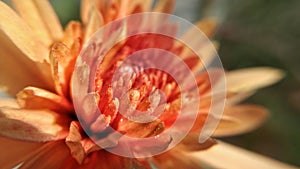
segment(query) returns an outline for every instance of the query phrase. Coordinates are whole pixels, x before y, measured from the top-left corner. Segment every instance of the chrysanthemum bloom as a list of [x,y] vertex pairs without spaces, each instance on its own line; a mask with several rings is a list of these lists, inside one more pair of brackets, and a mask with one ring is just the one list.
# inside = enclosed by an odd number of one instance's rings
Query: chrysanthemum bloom
[[[29,0],[23,1],[11,0],[17,13],[0,1],[0,36],[0,58],[0,84],[9,94],[17,96],[13,99],[1,99],[0,106],[0,145],[1,149],[0,162],[1,168],[10,168],[21,163],[21,168],[149,168],[154,165],[159,168],[199,168],[201,164],[189,156],[189,152],[207,149],[217,143],[211,139],[206,140],[203,144],[199,144],[197,135],[203,126],[206,117],[205,110],[208,111],[210,107],[210,97],[200,103],[200,110],[203,116],[199,115],[195,122],[189,135],[179,144],[172,149],[162,154],[147,158],[137,159],[124,157],[113,154],[105,150],[93,142],[109,136],[110,132],[104,129],[108,126],[128,136],[143,138],[159,135],[173,123],[178,114],[178,87],[172,78],[163,72],[150,70],[139,74],[130,86],[128,104],[139,110],[144,111],[152,107],[151,102],[145,98],[157,97],[155,88],[163,90],[167,97],[166,108],[162,115],[157,120],[147,123],[139,124],[123,117],[118,111],[122,106],[122,102],[113,98],[112,88],[109,84],[112,80],[112,73],[116,70],[124,58],[132,53],[145,47],[138,42],[148,40],[155,44],[146,44],[146,47],[159,47],[173,52],[182,57],[185,63],[191,68],[200,69],[201,65],[200,61],[188,56],[191,54],[186,47],[173,39],[167,38],[158,40],[167,40],[166,46],[155,46],[156,38],[151,35],[138,36],[119,43],[107,54],[99,65],[92,82],[95,86],[93,98],[85,97],[81,109],[92,114],[81,114],[84,123],[89,124],[89,131],[96,134],[97,138],[91,138],[87,135],[79,122],[74,110],[74,98],[78,97],[71,80],[76,60],[82,48],[91,35],[100,27],[112,21],[130,14],[151,11],[151,1],[106,1],[97,0],[93,2],[88,0],[82,1],[82,23],[71,21],[63,31],[54,12],[47,0]],[[227,85],[227,100],[223,117],[214,135],[223,136],[242,133],[253,129],[263,122],[267,115],[267,111],[263,107],[252,105],[235,105],[258,89],[271,84],[283,77],[281,72],[271,68],[254,68],[234,71],[226,73]],[[211,84],[206,73],[202,73],[196,78],[200,95],[204,95],[211,90]],[[208,37],[212,36],[217,23],[211,19],[205,19],[196,24]],[[161,0],[152,11],[168,13],[172,12],[173,0]],[[102,114],[94,114],[93,102],[99,103],[97,109],[101,110]],[[172,138],[158,146],[164,150],[172,140]],[[189,31],[186,38],[192,38],[193,34]],[[210,52],[205,48],[201,48],[203,53]],[[101,120],[105,120],[104,127],[100,124]],[[107,146],[110,148],[118,144]]]

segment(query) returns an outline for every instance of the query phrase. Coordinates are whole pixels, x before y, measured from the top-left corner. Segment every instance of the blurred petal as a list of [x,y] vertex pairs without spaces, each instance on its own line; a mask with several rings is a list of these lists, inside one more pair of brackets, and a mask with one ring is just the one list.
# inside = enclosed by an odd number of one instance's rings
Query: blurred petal
[[200,144],[199,141],[199,136],[196,134],[188,134],[178,145],[177,144],[175,148],[184,151],[189,151],[187,152],[194,151],[198,151],[205,150],[216,144],[216,141],[212,139],[211,138],[207,140],[203,143]]
[[47,0],[34,0],[35,5],[36,5],[38,10],[40,14],[42,19],[47,27],[53,40],[56,41],[61,40],[61,39],[63,36],[63,31],[62,26],[57,15],[56,14],[49,1]]
[[66,27],[64,35],[62,42],[69,48],[71,48],[74,43],[76,39],[83,39],[83,34],[82,27],[81,23],[73,21],[71,21]]
[[92,7],[90,10],[90,15],[89,15],[90,17],[89,18],[86,26],[84,36],[85,34],[84,41],[87,41],[92,34],[96,32],[99,28],[101,26],[104,24],[103,16],[101,14],[97,9],[96,7]]
[[209,38],[211,38],[215,33],[218,26],[218,21],[214,18],[205,18],[196,23],[197,28],[198,28]]
[[53,142],[49,142],[45,144],[40,148],[39,148],[37,153],[32,157],[27,160],[21,165],[20,169],[57,169],[61,167],[63,163],[70,155],[69,150],[63,141],[57,141]]
[[2,2],[0,2],[0,6],[1,10],[0,14],[1,24],[0,22],[1,28],[1,33],[2,33],[8,37],[21,51],[31,59],[34,61],[37,61],[42,62],[46,59],[47,55],[47,48],[39,44],[34,41],[35,37],[32,33],[34,32],[29,28],[26,24],[15,12]]
[[5,169],[9,169],[14,167],[15,166],[31,157],[34,153],[36,149],[42,146],[42,143],[30,142],[16,140],[3,137],[0,137],[0,147],[1,151],[0,156],[0,160],[1,168]]
[[258,68],[251,68],[243,69],[232,71],[226,73],[227,89],[228,90],[234,92],[249,92],[260,88],[265,87],[277,82],[278,81],[283,78],[284,74],[283,72],[277,69],[266,67],[262,67]]
[[196,160],[188,156],[188,153],[186,153],[182,151],[176,149],[172,149],[162,154],[155,156],[150,159],[150,163],[153,163],[155,166],[155,168],[166,169],[172,169],[176,168],[187,169],[201,169],[200,163]]
[[[205,18],[196,23],[195,26],[202,32],[206,35],[207,38],[211,38],[214,34],[216,31],[217,25],[218,25],[216,20],[213,18]],[[186,32],[184,34],[182,37],[183,40],[190,40],[194,39],[195,34],[196,34],[199,32],[193,27]],[[197,42],[200,44],[201,44],[201,42]],[[204,38],[203,41],[205,40]]]
[[54,40],[57,40],[61,38],[63,34],[62,33],[62,29],[61,27],[58,19],[50,4],[47,0],[25,0],[27,1],[12,0],[12,2],[17,11],[20,15],[23,18],[33,31],[41,42],[48,47],[52,44]]
[[100,12],[102,13],[106,5],[106,1],[100,0],[92,0],[94,1],[88,0],[81,0],[81,10],[80,8],[81,19],[83,23],[83,24],[87,24],[90,17],[90,10],[93,8],[99,9],[99,13]]
[[159,0],[157,3],[157,4],[154,9],[154,12],[171,13],[172,13],[175,5],[175,1],[173,0]]
[[62,139],[66,137],[68,133],[68,127],[69,121],[68,117],[60,115],[54,112],[46,110],[26,110],[1,107],[0,110],[0,135],[12,138],[23,140],[42,142],[46,141]]
[[21,91],[17,94],[17,100],[20,106],[25,109],[46,109],[51,110],[57,112],[71,112],[73,109],[72,105],[63,97],[43,89],[32,87],[27,87]]
[[8,107],[15,108],[19,108],[19,106],[16,100],[15,99],[7,98],[1,98],[0,101],[0,107]]
[[255,129],[261,125],[266,119],[268,116],[268,111],[264,108],[259,106],[253,105],[237,105],[239,106],[234,106],[226,108],[223,114],[223,116],[217,128],[214,133],[214,136],[220,137],[221,136],[230,136],[245,133]]
[[[50,69],[47,64],[43,63],[47,55],[47,49],[43,46],[35,41],[32,32],[29,28],[17,14],[11,9],[1,1],[0,4],[0,48],[0,87],[4,87],[7,92],[11,94],[15,94],[21,89],[28,85],[34,85],[48,89],[52,88],[51,76],[49,76]],[[15,79],[18,79],[18,83],[16,83]]]
[[219,141],[216,145],[209,149],[205,151],[201,151],[190,154],[192,158],[193,157],[199,160],[199,163],[205,163],[205,164],[214,168],[226,169],[230,168],[231,169],[238,169],[242,168],[247,169],[259,168],[268,169],[297,169],[298,167],[291,166],[264,156],[245,150],[226,143]]

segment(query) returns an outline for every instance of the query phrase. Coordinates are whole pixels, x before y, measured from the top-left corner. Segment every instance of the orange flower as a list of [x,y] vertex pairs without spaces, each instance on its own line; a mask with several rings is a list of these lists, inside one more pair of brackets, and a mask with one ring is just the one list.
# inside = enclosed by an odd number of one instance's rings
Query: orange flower
[[[22,168],[149,168],[153,165],[162,168],[198,168],[202,166],[190,156],[189,152],[207,149],[216,143],[212,138],[199,145],[197,134],[202,128],[210,107],[211,98],[207,97],[200,105],[200,112],[189,135],[179,144],[172,149],[162,154],[147,158],[137,159],[119,156],[109,152],[95,144],[95,140],[98,141],[109,136],[110,132],[101,128],[97,120],[103,120],[114,129],[126,135],[141,138],[157,136],[173,124],[178,114],[179,98],[176,94],[178,88],[171,77],[159,71],[145,71],[137,76],[129,91],[130,95],[128,104],[133,105],[139,110],[145,110],[152,106],[146,98],[157,89],[162,89],[167,96],[166,109],[160,118],[152,122],[139,124],[123,117],[119,112],[119,104],[113,98],[109,84],[112,80],[111,72],[116,70],[120,61],[138,49],[153,47],[149,44],[141,47],[135,44],[146,39],[154,41],[159,38],[168,44],[162,48],[171,51],[184,58],[184,62],[191,68],[199,69],[203,63],[193,59],[195,54],[186,47],[174,39],[155,37],[149,35],[133,37],[118,43],[104,58],[97,70],[96,78],[91,80],[96,84],[93,97],[85,97],[85,101],[81,108],[91,114],[82,114],[83,123],[89,124],[89,130],[99,135],[96,139],[88,137],[85,128],[79,122],[74,109],[75,100],[78,96],[77,91],[71,80],[72,75],[77,57],[91,35],[101,27],[112,21],[130,14],[151,11],[151,1],[142,1],[138,0],[130,1],[113,0],[109,1],[99,0],[92,1],[82,0],[82,23],[71,21],[63,31],[55,13],[47,0],[30,0],[22,1],[12,0],[18,15],[4,3],[0,2],[0,59],[0,84],[10,95],[17,95],[12,99],[0,99],[0,145],[2,152],[0,156],[0,163],[2,168],[10,168],[22,162]],[[226,72],[227,86],[227,100],[223,116],[214,136],[224,136],[243,133],[251,130],[260,125],[267,116],[267,111],[263,107],[252,105],[235,105],[240,101],[246,98],[258,89],[278,81],[282,76],[281,71],[271,68],[253,68]],[[200,95],[204,95],[210,92],[213,84],[210,82],[206,71],[197,77],[197,83]],[[210,39],[213,34],[217,23],[211,19],[206,19],[197,23],[197,27],[203,31]],[[174,5],[173,0],[160,0],[153,10],[157,12],[171,13]],[[93,107],[94,100],[98,103],[98,108],[103,112],[102,116],[94,114]],[[160,149],[165,149],[173,139],[169,139],[158,145]],[[202,52],[210,52],[205,48],[201,48]]]

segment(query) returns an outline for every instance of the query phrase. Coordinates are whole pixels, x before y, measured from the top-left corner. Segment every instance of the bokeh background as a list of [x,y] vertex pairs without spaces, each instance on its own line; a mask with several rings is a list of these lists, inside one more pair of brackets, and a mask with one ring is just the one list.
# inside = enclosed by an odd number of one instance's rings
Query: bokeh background
[[[280,82],[270,87],[261,90],[244,102],[259,104],[268,108],[272,114],[266,123],[260,128],[250,133],[228,138],[223,138],[222,140],[290,164],[300,166],[300,28],[300,0],[183,0],[177,0],[177,4],[175,14],[192,22],[194,22],[204,17],[213,16],[220,20],[220,26],[215,37],[220,43],[219,55],[225,68],[229,70],[248,67],[263,66],[269,66],[281,69],[286,72],[286,77]],[[64,25],[70,20],[79,20],[79,0],[50,0]]]

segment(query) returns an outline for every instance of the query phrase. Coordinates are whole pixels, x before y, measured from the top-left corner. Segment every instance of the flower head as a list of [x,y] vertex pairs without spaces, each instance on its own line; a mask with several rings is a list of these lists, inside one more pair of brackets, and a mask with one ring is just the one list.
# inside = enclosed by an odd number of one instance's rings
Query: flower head
[[[235,105],[240,101],[252,94],[257,89],[272,84],[281,78],[282,72],[271,68],[255,68],[228,72],[218,69],[210,69],[206,67],[214,57],[214,47],[192,29],[185,33],[182,38],[189,42],[189,46],[171,36],[179,32],[177,25],[167,20],[172,16],[159,14],[140,14],[132,15],[134,19],[122,20],[126,15],[151,11],[170,13],[175,3],[171,0],[160,0],[154,9],[151,8],[151,1],[82,0],[82,23],[71,21],[63,30],[48,1],[44,0],[32,0],[22,1],[12,0],[18,14],[0,1],[0,47],[1,69],[0,84],[9,93],[17,96],[13,99],[0,99],[0,123],[1,147],[12,147],[5,153],[6,159],[1,155],[0,162],[6,168],[12,167],[22,162],[22,168],[149,168],[153,165],[163,168],[197,168],[201,166],[190,158],[185,158],[189,152],[207,149],[216,143],[212,138],[205,139],[200,145],[197,135],[204,127],[214,103],[220,103],[221,107],[225,107],[220,123],[214,133],[215,137],[241,133],[254,129],[267,117],[267,111],[263,108],[252,105]],[[196,25],[207,37],[211,38],[217,25],[213,19],[204,19]],[[165,134],[175,123],[181,117],[175,132]],[[227,80],[227,90],[211,92],[225,85],[224,76]],[[118,154],[114,150],[125,152],[129,151],[133,156]],[[161,49],[138,53],[135,58],[134,53],[154,48]],[[172,59],[170,52],[180,57],[179,61]],[[192,98],[195,94],[201,97],[200,101]],[[123,149],[133,144],[134,149]],[[189,78],[190,74],[196,77],[194,81]],[[185,137],[177,139],[183,132]],[[128,138],[137,138],[132,141],[128,142]],[[224,105],[225,95],[228,101]],[[151,143],[145,138],[152,138]],[[185,125],[190,126],[185,130]],[[145,57],[151,55],[151,59]],[[135,34],[140,31],[144,33]],[[102,29],[93,35],[100,28]]]

